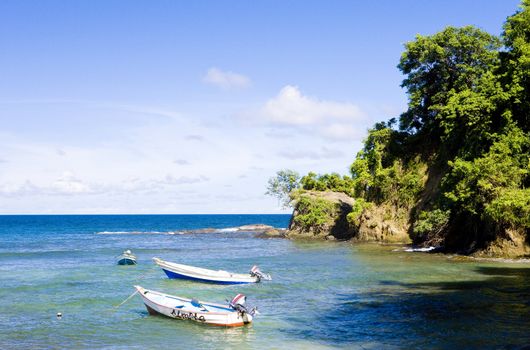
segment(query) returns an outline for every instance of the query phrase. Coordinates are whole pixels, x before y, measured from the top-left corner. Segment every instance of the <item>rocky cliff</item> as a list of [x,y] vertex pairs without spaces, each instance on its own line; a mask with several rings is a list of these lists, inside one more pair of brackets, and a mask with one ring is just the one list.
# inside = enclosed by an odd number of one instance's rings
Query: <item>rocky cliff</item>
[[345,240],[354,239],[360,241],[392,242],[409,243],[410,239],[407,232],[408,228],[405,216],[398,211],[393,211],[392,208],[371,206],[359,209],[355,199],[343,193],[330,191],[303,191],[295,194],[295,207],[286,236],[290,238],[302,238],[336,240]]
[[[372,203],[359,207],[359,199],[355,199],[343,193],[330,191],[299,191],[295,196],[295,206],[288,229],[285,236],[294,239],[315,239],[369,241],[387,243],[412,243],[411,235],[412,229],[410,223],[411,211],[385,204],[376,205]],[[530,245],[527,240],[528,234],[514,229],[505,229],[505,234],[496,236],[492,241],[461,244],[463,243],[432,239],[424,242],[425,244],[439,246],[439,251],[453,252],[486,258],[525,258],[530,256]],[[459,249],[459,247],[468,247],[468,249]],[[473,234],[468,235],[472,240]]]

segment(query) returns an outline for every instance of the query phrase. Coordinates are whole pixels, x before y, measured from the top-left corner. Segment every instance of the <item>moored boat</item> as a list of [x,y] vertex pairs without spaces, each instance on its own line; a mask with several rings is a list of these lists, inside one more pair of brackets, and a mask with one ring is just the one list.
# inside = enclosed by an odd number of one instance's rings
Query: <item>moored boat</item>
[[243,326],[253,321],[253,316],[257,313],[257,309],[248,310],[245,306],[246,296],[239,294],[227,305],[225,305],[184,298],[146,289],[140,286],[135,286],[145,305],[149,314],[154,315],[158,314],[177,319],[190,320],[201,323],[212,325],[231,327]]
[[136,256],[132,254],[133,253],[129,250],[125,250],[118,258],[117,264],[120,265],[133,265],[137,264]]
[[161,267],[166,274],[171,279],[185,279],[203,282],[222,284],[239,284],[256,283],[262,280],[271,280],[270,275],[262,273],[257,266],[253,266],[248,274],[241,274],[233,273],[221,270],[213,270],[169,262],[155,257],[153,260],[157,265]]

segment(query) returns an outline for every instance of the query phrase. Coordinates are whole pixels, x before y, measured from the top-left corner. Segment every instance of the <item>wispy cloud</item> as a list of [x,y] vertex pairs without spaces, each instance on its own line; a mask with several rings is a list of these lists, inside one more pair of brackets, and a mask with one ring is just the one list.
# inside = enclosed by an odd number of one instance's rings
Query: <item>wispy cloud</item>
[[289,159],[293,160],[304,159],[318,160],[325,159],[337,158],[341,158],[344,154],[341,150],[335,150],[323,147],[319,150],[285,150],[278,152],[278,156]]
[[190,165],[190,162],[184,159],[177,159],[173,161],[174,164],[181,165]]
[[77,194],[92,193],[96,191],[96,190],[76,177],[72,172],[64,172],[61,177],[54,181],[48,191],[48,192],[52,193],[63,194]]
[[19,196],[33,196],[37,195],[58,196],[108,194],[139,193],[149,193],[165,191],[174,186],[187,185],[202,183],[210,181],[208,177],[201,175],[193,177],[187,176],[183,176],[177,177],[169,174],[161,178],[142,179],[136,178],[125,180],[119,183],[95,183],[84,181],[77,177],[71,172],[65,172],[51,184],[37,185],[29,180],[16,184],[4,184],[0,185],[0,196],[8,197]]
[[204,137],[200,135],[192,134],[190,135],[186,135],[185,138],[186,140],[195,141],[204,141]]
[[134,114],[147,115],[167,118],[172,119],[177,119],[183,117],[180,113],[170,110],[157,107],[131,104],[111,103],[113,102],[86,100],[64,99],[30,99],[26,100],[0,100],[0,105],[63,105],[77,105],[106,110],[113,110],[132,113]]
[[214,67],[213,67],[208,70],[206,74],[203,78],[203,82],[225,89],[238,88],[245,88],[251,86],[251,81],[247,76],[233,72],[229,71],[224,71]]
[[99,192],[97,188],[86,183],[79,179],[71,172],[64,172],[62,175],[50,184],[46,185],[35,185],[31,180],[26,180],[21,183],[16,184],[10,183],[0,184],[0,196],[10,197],[15,196],[55,195],[70,195],[93,194]]
[[333,123],[323,127],[320,131],[321,135],[327,138],[337,140],[359,140],[364,137],[366,132],[366,128],[359,125],[355,126],[354,124],[342,123]]

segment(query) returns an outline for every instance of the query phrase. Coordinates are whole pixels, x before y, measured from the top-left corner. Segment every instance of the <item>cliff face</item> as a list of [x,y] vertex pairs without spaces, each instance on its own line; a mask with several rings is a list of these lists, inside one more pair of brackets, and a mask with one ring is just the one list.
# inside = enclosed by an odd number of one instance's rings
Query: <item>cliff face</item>
[[[410,224],[411,211],[385,204],[365,206],[358,214],[355,213],[357,200],[343,193],[330,191],[304,191],[296,194],[295,207],[288,229],[285,236],[292,239],[314,239],[366,241],[388,243],[413,243],[410,235],[412,228]],[[521,258],[530,256],[530,242],[527,241],[528,233],[519,230],[505,229],[503,234],[492,234],[490,240],[484,241],[476,238],[482,235],[473,234],[469,228],[466,242],[460,242],[462,235],[462,230],[468,230],[462,226],[455,234],[449,234],[445,237],[432,237],[426,241],[415,241],[421,245],[440,245],[445,251],[471,255],[484,258]]]
[[410,243],[411,241],[408,233],[409,229],[408,218],[407,212],[403,210],[397,210],[391,206],[385,205],[376,206],[374,205],[363,210],[359,218],[357,228],[357,233],[354,238],[360,241],[373,241],[389,243]]
[[363,209],[355,219],[348,215],[353,212],[356,200],[343,193],[330,191],[307,191],[297,194],[295,206],[287,234],[288,238],[301,238],[337,240],[345,240],[354,239],[360,241],[390,242],[409,243],[410,239],[407,232],[408,226],[404,215],[395,212],[390,208],[382,206],[378,207],[373,206]]

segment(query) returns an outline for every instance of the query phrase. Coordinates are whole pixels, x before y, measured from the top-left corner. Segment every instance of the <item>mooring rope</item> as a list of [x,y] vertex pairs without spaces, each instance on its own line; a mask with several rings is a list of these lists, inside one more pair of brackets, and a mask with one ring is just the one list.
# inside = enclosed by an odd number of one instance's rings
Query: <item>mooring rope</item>
[[[136,281],[140,281],[150,273],[153,272],[154,267],[149,267],[144,273],[136,278]],[[129,300],[137,293],[138,293],[138,290],[137,290],[134,292],[118,305],[116,306],[112,309],[114,311],[118,309],[118,308]]]
[[134,292],[118,305],[114,307],[114,310],[118,309],[118,308],[129,300],[137,293],[138,293],[138,290],[137,290]]

